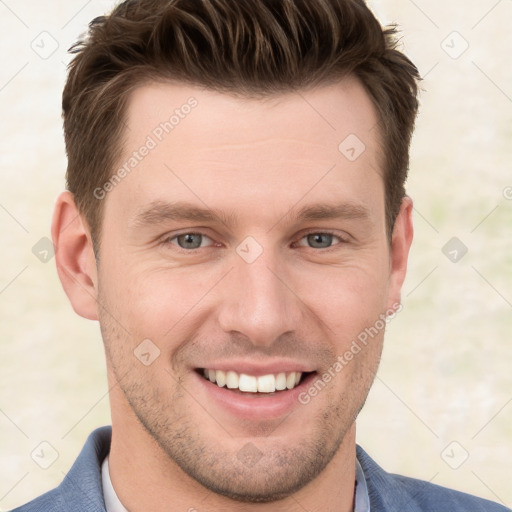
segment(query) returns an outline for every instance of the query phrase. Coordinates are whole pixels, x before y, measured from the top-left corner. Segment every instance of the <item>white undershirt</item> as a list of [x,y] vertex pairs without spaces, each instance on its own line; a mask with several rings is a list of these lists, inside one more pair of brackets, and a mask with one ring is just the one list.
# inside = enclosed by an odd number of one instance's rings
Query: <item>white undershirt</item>
[[107,512],[128,512],[128,510],[123,506],[118,497],[113,487],[110,476],[109,472],[109,468],[108,461],[109,457],[108,454],[102,465],[102,477],[103,491],[105,506]]
[[[128,512],[119,499],[113,487],[109,473],[108,454],[103,463],[101,468],[104,499],[107,512]],[[369,497],[365,477],[358,460],[356,458],[356,487],[354,512],[370,512]]]

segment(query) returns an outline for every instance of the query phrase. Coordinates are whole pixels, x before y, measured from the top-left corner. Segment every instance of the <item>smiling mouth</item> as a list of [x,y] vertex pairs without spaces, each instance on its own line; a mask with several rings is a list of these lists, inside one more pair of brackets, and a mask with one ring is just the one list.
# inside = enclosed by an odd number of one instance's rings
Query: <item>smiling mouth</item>
[[207,380],[221,388],[226,388],[234,392],[252,394],[270,395],[275,393],[294,389],[308,376],[315,372],[282,372],[275,374],[270,374],[259,376],[254,376],[232,371],[225,371],[212,369],[200,368],[196,372]]

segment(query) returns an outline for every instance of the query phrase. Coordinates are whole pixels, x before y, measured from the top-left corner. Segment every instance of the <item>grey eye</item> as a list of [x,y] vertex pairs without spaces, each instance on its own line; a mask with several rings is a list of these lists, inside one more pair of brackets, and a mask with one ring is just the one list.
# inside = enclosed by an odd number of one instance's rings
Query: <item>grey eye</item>
[[175,238],[179,246],[184,249],[196,249],[202,246],[203,238],[208,238],[203,235],[198,233],[187,233],[176,236]]
[[333,242],[334,235],[327,233],[313,233],[315,234],[310,234],[305,237],[309,246],[313,248],[327,248],[331,246]]

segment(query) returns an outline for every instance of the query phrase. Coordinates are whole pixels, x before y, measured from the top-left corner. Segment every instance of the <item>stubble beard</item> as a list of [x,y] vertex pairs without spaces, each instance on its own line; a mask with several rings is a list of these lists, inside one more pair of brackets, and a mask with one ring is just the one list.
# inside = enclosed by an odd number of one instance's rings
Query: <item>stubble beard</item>
[[[186,474],[211,492],[238,502],[251,503],[267,503],[285,499],[298,491],[314,480],[332,461],[363,405],[374,378],[378,366],[380,352],[370,366],[362,363],[359,375],[354,375],[342,396],[336,396],[331,388],[328,404],[324,409],[316,412],[310,431],[301,433],[304,437],[290,446],[286,445],[286,428],[291,428],[295,414],[313,414],[305,405],[296,409],[272,432],[259,436],[241,438],[237,450],[223,448],[217,433],[210,437],[204,428],[219,429],[223,418],[213,418],[204,409],[204,417],[194,419],[187,411],[191,410],[187,403],[194,400],[180,382],[167,371],[160,369],[156,376],[166,375],[164,381],[160,377],[160,387],[151,384],[159,382],[150,367],[145,367],[133,356],[133,352],[125,348],[129,343],[126,334],[109,315],[101,314],[100,322],[108,365],[114,375],[126,401],[143,428],[156,442],[169,461],[171,467],[176,465]],[[243,464],[237,456],[242,448],[250,442],[261,452],[261,458],[252,466]],[[226,429],[221,429],[222,434],[233,441]],[[180,485],[174,481],[169,483],[170,487]],[[197,427],[200,422],[208,427]]]

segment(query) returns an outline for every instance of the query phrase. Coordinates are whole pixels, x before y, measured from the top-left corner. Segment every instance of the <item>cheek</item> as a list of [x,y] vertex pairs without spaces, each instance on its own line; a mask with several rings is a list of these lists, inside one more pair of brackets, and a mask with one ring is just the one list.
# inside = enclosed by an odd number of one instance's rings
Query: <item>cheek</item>
[[146,268],[142,265],[136,265],[132,267],[126,267],[126,271],[116,287],[116,295],[121,315],[129,326],[130,332],[134,335],[145,337],[152,337],[156,340],[162,339],[171,332],[180,328],[182,320],[189,316],[197,317],[208,303],[208,293],[219,279],[220,274],[210,269],[154,269]]
[[303,272],[297,282],[300,284],[297,294],[331,330],[331,334],[340,335],[344,338],[357,335],[364,328],[374,324],[382,312],[386,310],[387,298],[387,281],[384,265],[375,262],[367,265],[359,264],[347,265],[342,268],[332,267],[313,273]]
[[[118,318],[135,339],[151,338],[157,341],[166,337],[171,332],[177,335],[192,318],[197,326],[202,318],[212,313],[212,306],[232,280],[222,280],[230,265],[214,264],[170,268],[162,266],[156,267],[154,262],[141,260],[134,263],[135,258],[118,250],[116,262],[104,262],[100,276],[109,306]],[[381,313],[386,310],[387,284],[387,260],[383,251],[363,251],[341,265],[328,265],[305,263],[281,267],[284,278],[296,295],[287,293],[290,301],[295,300],[297,308],[304,309],[304,303],[310,312],[309,321],[322,320],[318,325],[326,324],[330,330],[324,333],[330,337],[341,335],[343,339],[356,335],[367,326],[372,325]]]

